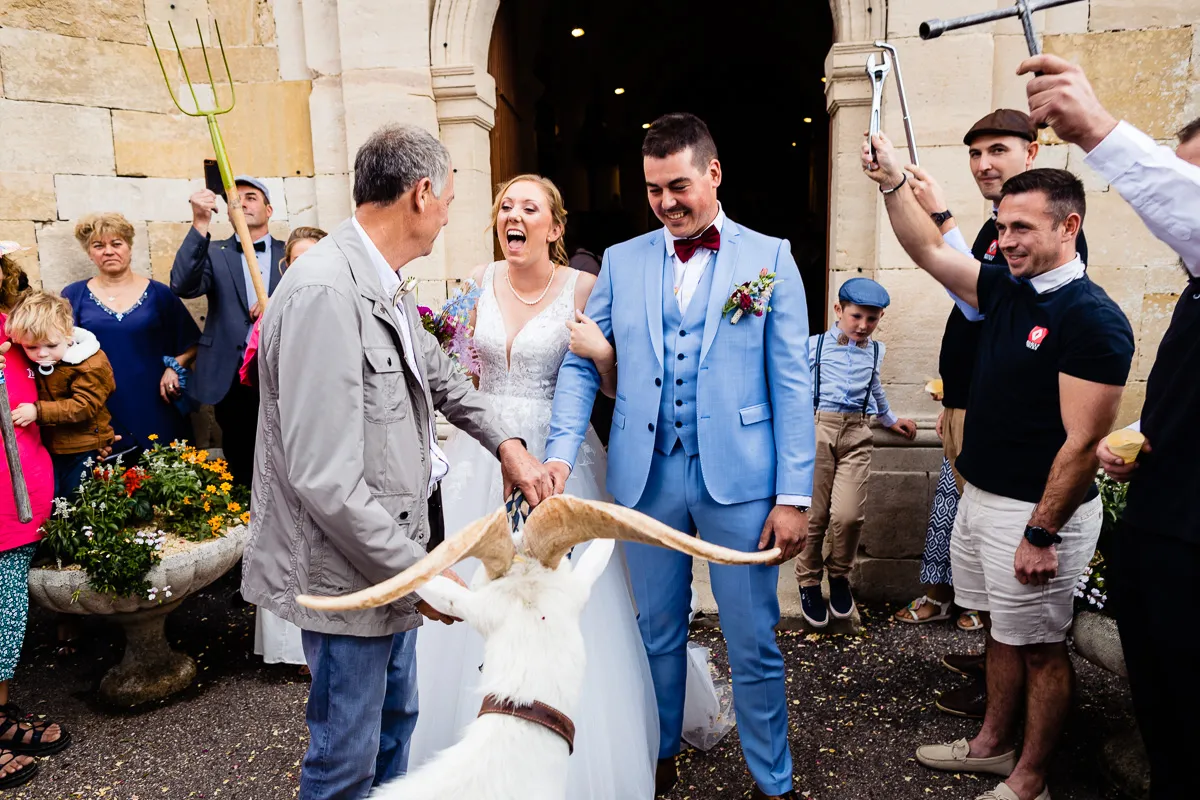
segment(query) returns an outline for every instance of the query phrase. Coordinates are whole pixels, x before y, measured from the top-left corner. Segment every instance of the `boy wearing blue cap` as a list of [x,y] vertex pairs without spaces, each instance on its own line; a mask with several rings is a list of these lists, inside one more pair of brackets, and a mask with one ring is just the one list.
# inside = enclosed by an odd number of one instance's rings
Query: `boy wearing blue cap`
[[[855,277],[842,285],[834,308],[837,322],[830,330],[809,338],[809,362],[813,377],[816,439],[815,473],[807,543],[796,561],[795,574],[799,585],[803,617],[815,628],[826,627],[830,612],[837,618],[848,618],[855,608],[848,577],[856,556],[864,520],[872,447],[869,417],[878,416],[882,425],[912,440],[916,436],[916,425],[911,419],[900,419],[891,413],[879,376],[885,345],[870,338],[891,301],[887,291],[876,281]],[[829,576],[829,604],[822,597],[820,582],[826,568]],[[823,547],[827,532],[832,538],[830,556],[823,559]]]

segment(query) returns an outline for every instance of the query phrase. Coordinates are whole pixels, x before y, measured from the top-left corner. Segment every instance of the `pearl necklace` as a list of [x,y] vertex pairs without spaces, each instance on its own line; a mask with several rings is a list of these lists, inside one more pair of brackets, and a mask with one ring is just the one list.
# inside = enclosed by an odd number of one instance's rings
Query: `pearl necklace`
[[552,285],[555,276],[556,268],[552,268],[549,280],[545,287],[537,298],[531,301],[524,298],[516,291],[511,282],[509,275],[506,270],[505,279],[510,291],[519,301],[528,306],[536,306],[544,299]]

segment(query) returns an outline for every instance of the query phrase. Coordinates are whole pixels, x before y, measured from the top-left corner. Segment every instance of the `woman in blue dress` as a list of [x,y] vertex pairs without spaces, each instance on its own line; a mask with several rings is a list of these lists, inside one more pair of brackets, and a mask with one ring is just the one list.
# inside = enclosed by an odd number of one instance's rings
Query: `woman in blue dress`
[[130,463],[140,450],[153,446],[153,436],[163,443],[190,438],[187,399],[183,393],[187,371],[195,356],[200,331],[184,304],[166,285],[134,273],[131,268],[134,228],[121,214],[105,213],[88,216],[77,224],[74,235],[98,269],[93,278],[68,285],[61,292],[74,309],[75,325],[95,333],[112,366],[117,389],[106,401],[114,429],[122,438],[113,453],[126,453],[125,462]]

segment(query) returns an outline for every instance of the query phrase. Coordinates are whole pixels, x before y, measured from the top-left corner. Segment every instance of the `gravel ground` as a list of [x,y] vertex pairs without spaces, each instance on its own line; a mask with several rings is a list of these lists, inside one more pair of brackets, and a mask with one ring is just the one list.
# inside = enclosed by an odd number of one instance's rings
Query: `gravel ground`
[[[184,604],[168,621],[168,635],[176,647],[196,657],[200,671],[196,684],[170,700],[133,713],[107,711],[96,702],[96,689],[104,671],[119,659],[122,639],[117,628],[98,623],[85,627],[75,656],[60,658],[54,654],[54,617],[34,608],[24,658],[18,670],[12,698],[28,710],[53,716],[71,728],[75,742],[66,752],[44,760],[35,781],[0,796],[24,800],[225,798],[279,800],[297,795],[300,760],[308,739],[303,718],[307,684],[291,666],[265,666],[253,654],[253,608],[231,608],[234,581],[229,576]],[[932,704],[936,692],[965,681],[938,666],[942,653],[980,646],[979,634],[963,634],[946,625],[910,626],[889,622],[885,607],[864,608],[865,633],[859,638],[782,633],[780,640],[788,669],[791,739],[797,791],[807,797],[894,800],[938,798],[969,800],[994,784],[984,778],[929,772],[911,758],[917,744],[969,736],[977,724],[942,714]],[[1099,747],[1109,733],[1131,723],[1128,696],[1124,683],[1078,659],[1079,697],[1050,777],[1055,800],[1109,800],[1098,766]],[[748,797],[750,784],[734,731],[707,753],[688,749],[680,760],[680,783],[670,800]],[[694,638],[712,647],[717,668],[727,675],[719,634],[698,629]]]

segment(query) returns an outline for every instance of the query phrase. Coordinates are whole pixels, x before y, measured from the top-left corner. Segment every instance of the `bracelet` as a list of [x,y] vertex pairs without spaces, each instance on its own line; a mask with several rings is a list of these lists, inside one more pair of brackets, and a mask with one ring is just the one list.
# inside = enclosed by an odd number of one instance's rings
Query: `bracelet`
[[894,187],[890,189],[883,189],[881,185],[880,191],[884,195],[888,195],[893,193],[900,189],[907,181],[907,173],[902,173],[902,178],[901,182]]
[[169,356],[163,356],[163,364],[177,373],[180,377],[187,375],[187,369],[181,365],[175,357]]

